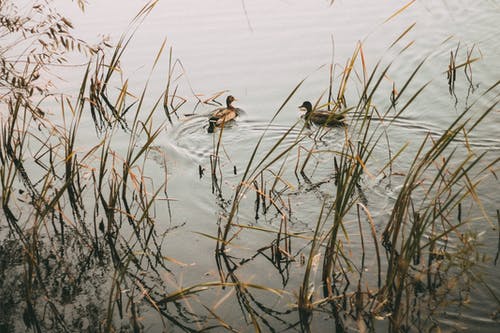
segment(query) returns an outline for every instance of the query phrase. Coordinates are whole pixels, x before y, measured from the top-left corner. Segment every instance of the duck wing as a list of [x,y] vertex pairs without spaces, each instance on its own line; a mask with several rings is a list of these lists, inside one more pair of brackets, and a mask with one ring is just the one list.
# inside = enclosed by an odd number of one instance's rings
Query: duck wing
[[309,120],[316,124],[320,125],[333,126],[337,126],[344,125],[345,123],[345,118],[343,114],[337,114],[327,111],[314,111],[313,113],[308,116]]
[[222,125],[220,124],[226,123],[235,118],[236,118],[237,114],[236,114],[235,110],[229,109],[225,109],[220,111],[219,111],[216,116],[218,118],[216,122],[217,125]]

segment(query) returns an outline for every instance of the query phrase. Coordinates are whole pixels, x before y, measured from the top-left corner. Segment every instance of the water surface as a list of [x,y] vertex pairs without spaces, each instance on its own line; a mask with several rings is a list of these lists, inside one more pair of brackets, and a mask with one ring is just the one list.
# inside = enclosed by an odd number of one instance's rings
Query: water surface
[[[173,218],[163,217],[164,224],[183,225],[168,238],[164,253],[192,266],[180,270],[185,284],[218,279],[213,256],[214,242],[198,233],[215,235],[217,219],[227,213],[224,209],[229,201],[258,139],[267,130],[261,149],[266,152],[293,124],[300,121],[297,107],[304,100],[317,101],[329,86],[329,63],[336,64],[334,87],[339,81],[341,70],[360,41],[369,70],[381,59],[382,65],[393,64],[381,88],[388,94],[376,97],[376,103],[388,107],[393,81],[399,90],[415,67],[427,57],[426,63],[412,84],[412,92],[429,82],[427,89],[390,130],[393,151],[407,143],[411,144],[405,154],[412,156],[426,133],[440,134],[461,111],[480,98],[479,94],[498,80],[500,71],[500,43],[497,26],[500,19],[499,5],[491,1],[418,1],[401,13],[390,18],[409,1],[336,1],[331,7],[328,1],[258,1],[200,0],[160,1],[138,30],[123,61],[124,75],[130,78],[131,90],[139,93],[147,80],[151,66],[164,39],[182,64],[186,74],[179,80],[179,94],[188,99],[171,125],[167,124],[158,148],[167,160],[169,195],[177,200],[172,202]],[[98,40],[103,33],[116,42],[144,1],[122,1],[118,9],[115,1],[91,1],[83,14],[67,3],[61,5],[72,19],[78,35],[87,40]],[[206,133],[206,114],[215,107],[197,107],[193,92],[202,99],[223,90],[237,97],[237,105],[247,112],[232,128],[225,129],[222,142],[225,156],[221,165],[224,187],[223,199],[211,193],[210,156],[214,151],[216,137]],[[333,184],[328,174],[332,161],[325,161],[326,167],[320,163],[316,174],[327,184],[318,192],[312,184],[294,182],[292,226],[298,231],[313,229],[322,200],[333,195]],[[479,326],[493,333],[498,326],[490,311],[497,305],[482,289],[468,308],[449,313],[442,322],[449,328],[471,329]],[[366,190],[368,205],[377,221],[377,227],[382,229],[395,195],[385,184],[377,179],[367,179]],[[473,149],[489,151],[489,161],[498,157],[500,150],[499,126],[500,114],[496,111],[470,138]],[[458,63],[465,62],[468,50],[481,59],[472,64],[473,78],[472,84],[459,72],[454,94],[449,94],[446,76],[450,53],[459,46]],[[241,270],[243,274],[256,283],[267,283],[270,287],[283,288],[282,280],[261,257]],[[279,217],[267,215],[255,220],[252,197],[242,209],[238,218],[239,223],[272,228],[279,228]],[[270,242],[270,235],[247,232],[238,239],[236,252],[243,256]],[[166,57],[150,79],[147,102],[152,106],[165,87],[167,61]],[[498,197],[498,180],[484,187],[485,208],[490,214],[500,207]],[[486,265],[485,279],[497,293],[500,281],[498,268]],[[497,246],[497,233],[481,224],[482,242],[493,249]],[[268,122],[296,85],[305,78],[304,83],[268,129]],[[336,129],[325,140],[325,149],[337,149],[343,140],[342,131]],[[242,315],[228,304],[220,312],[244,330],[246,325],[237,319]],[[79,73],[66,73],[62,88],[72,92],[78,86]],[[301,279],[299,264],[287,285],[296,292]],[[333,325],[322,318],[312,324],[315,329],[327,329]],[[387,153],[387,146],[381,146],[375,152],[382,166]],[[416,26],[390,50],[390,45],[414,22]],[[299,125],[284,143],[291,144],[301,130]],[[492,97],[478,101],[479,109],[490,106]],[[357,224],[346,224],[346,231],[358,234]],[[403,156],[396,165],[403,169],[410,161]],[[158,122],[165,121],[163,110],[157,110]],[[350,93],[354,104],[358,91],[353,87]],[[359,250],[359,244],[354,236],[351,247]],[[204,176],[199,178],[199,167],[205,170]],[[152,329],[161,324],[152,319]],[[306,139],[302,145],[307,146],[313,141]],[[290,157],[290,167],[298,157]],[[127,133],[117,133],[126,140]],[[184,113],[198,115],[185,118]]]

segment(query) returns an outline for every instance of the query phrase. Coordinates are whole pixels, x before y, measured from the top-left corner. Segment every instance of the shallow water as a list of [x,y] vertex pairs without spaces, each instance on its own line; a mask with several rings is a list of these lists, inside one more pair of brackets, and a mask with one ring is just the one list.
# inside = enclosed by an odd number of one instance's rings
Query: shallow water
[[[212,281],[218,279],[213,258],[214,242],[197,233],[215,234],[217,217],[226,214],[225,203],[211,193],[210,160],[218,137],[206,133],[206,117],[209,107],[196,107],[191,90],[205,98],[223,90],[239,98],[237,105],[246,111],[246,115],[224,130],[222,143],[225,157],[222,162],[224,200],[231,200],[231,192],[238,182],[258,139],[266,132],[260,151],[267,151],[294,123],[299,124],[283,144],[292,144],[302,128],[297,107],[304,100],[316,101],[328,87],[328,65],[332,60],[343,67],[358,42],[362,41],[367,67],[372,68],[381,58],[384,65],[392,62],[392,68],[381,86],[388,91],[386,97],[377,96],[377,104],[388,106],[393,81],[399,90],[417,65],[426,57],[427,62],[412,84],[412,92],[428,82],[429,86],[405,114],[395,122],[390,131],[393,152],[407,142],[411,144],[397,165],[402,168],[410,162],[403,157],[414,154],[420,141],[429,133],[440,134],[460,112],[480,97],[480,93],[500,78],[500,42],[497,26],[500,19],[500,5],[492,1],[419,1],[389,21],[384,22],[409,1],[337,1],[330,7],[328,1],[258,1],[200,0],[176,1],[161,1],[136,33],[122,64],[133,91],[140,92],[149,74],[150,68],[164,38],[183,65],[187,75],[180,79],[180,93],[190,101],[181,108],[179,118],[167,125],[157,150],[166,154],[169,177],[168,192],[176,201],[172,202],[173,224],[186,224],[173,232],[165,247],[165,254],[192,265],[183,272],[184,284],[198,283],[201,275]],[[83,15],[66,0],[60,5],[72,19],[78,35],[87,40],[97,40],[100,34],[110,34],[112,42],[117,40],[143,2],[122,2],[118,11],[115,1],[91,1]],[[334,185],[324,161],[319,161],[316,176],[326,182],[319,189],[312,184],[296,182],[290,196],[296,196],[291,223],[297,231],[314,228],[322,200],[328,199]],[[480,301],[473,302],[468,309],[447,313],[447,328],[482,326],[484,330],[493,332],[499,326],[490,317],[497,303],[480,290]],[[378,227],[382,230],[395,194],[381,180],[366,179],[366,195]],[[500,114],[495,112],[470,138],[471,144],[477,151],[488,150],[491,161],[500,154]],[[473,81],[471,86],[461,70],[458,74],[454,95],[449,93],[446,75],[450,52],[455,50],[459,42],[460,48],[457,63],[465,62],[467,50],[473,49],[473,56],[482,59],[472,64]],[[253,283],[267,283],[276,288],[283,287],[281,280],[261,257],[242,271],[242,275],[251,277]],[[240,210],[238,223],[279,228],[279,218],[267,215],[255,220],[252,197]],[[267,245],[272,237],[261,233],[245,232],[238,240],[238,254]],[[164,62],[150,79],[148,104],[152,105],[165,88],[166,61],[164,57]],[[490,214],[500,207],[496,180],[484,187],[485,208]],[[341,129],[334,129],[325,139],[325,149],[339,149],[343,138]],[[66,81],[59,84],[62,89],[69,92],[77,88],[80,77],[78,71],[63,74]],[[498,293],[500,269],[487,265],[484,278]],[[246,327],[232,303],[220,312],[242,329]],[[485,230],[482,241],[486,247],[497,248],[497,234],[485,225],[478,230]],[[308,77],[271,126],[269,121],[296,85]],[[393,48],[388,48],[402,32],[415,22],[417,26]],[[327,329],[333,324],[318,315],[312,328]],[[382,146],[374,152],[383,165],[387,148]],[[495,98],[479,99],[478,110],[488,107]],[[360,234],[356,223],[346,224],[347,233]],[[288,284],[294,286],[301,282],[299,268]],[[359,241],[353,236],[350,247],[359,250]],[[161,327],[152,315],[151,329]],[[163,111],[159,110],[157,116],[160,122],[165,121]],[[291,168],[297,159],[295,154],[287,164]],[[203,178],[198,175],[199,167],[205,170]],[[303,146],[311,145],[310,139],[305,139]],[[334,77],[339,77],[342,73],[337,69]],[[286,174],[293,179],[293,170]]]

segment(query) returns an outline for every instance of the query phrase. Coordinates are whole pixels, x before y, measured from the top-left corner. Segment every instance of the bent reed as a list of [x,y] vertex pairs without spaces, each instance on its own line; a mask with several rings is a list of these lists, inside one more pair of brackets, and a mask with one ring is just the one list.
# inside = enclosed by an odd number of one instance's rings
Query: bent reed
[[[496,177],[499,159],[473,149],[470,134],[497,109],[499,81],[488,87],[441,132],[424,134],[413,155],[408,158],[408,144],[393,145],[390,130],[418,101],[427,84],[414,88],[413,82],[427,61],[423,59],[400,86],[388,93],[384,83],[392,68],[381,61],[368,69],[360,42],[337,76],[332,62],[326,104],[331,112],[344,111],[348,126],[310,128],[298,120],[266,149],[262,148],[268,131],[263,131],[236,183],[226,184],[222,170],[224,126],[214,136],[214,153],[210,156],[211,184],[205,183],[207,195],[212,195],[221,212],[214,220],[213,234],[201,233],[214,246],[215,278],[194,275],[183,286],[183,274],[192,267],[178,260],[166,250],[172,230],[183,230],[183,224],[170,223],[174,214],[168,189],[168,158],[161,149],[161,134],[188,100],[177,93],[185,69],[169,48],[165,90],[155,100],[149,97],[149,79],[139,94],[133,94],[120,62],[137,28],[158,2],[153,0],[145,5],[115,47],[97,50],[71,37],[71,22],[54,14],[44,16],[47,24],[28,31],[22,20],[0,20],[3,33],[24,31],[38,43],[41,54],[27,54],[16,62],[2,56],[0,85],[1,95],[0,175],[2,208],[0,227],[0,331],[127,331],[142,332],[152,326],[183,331],[293,330],[309,332],[326,323],[337,330],[388,331],[428,330],[442,327],[438,311],[450,305],[449,294],[460,294],[479,284],[499,306],[495,288],[488,285],[478,272],[482,256],[476,223],[500,223],[500,217],[484,207],[481,185]],[[40,73],[71,50],[90,55],[79,90],[74,96],[55,96],[40,81]],[[382,213],[374,208],[367,183],[372,181],[390,190],[392,200]],[[270,120],[268,130],[281,112],[294,108],[289,102],[298,96],[305,79],[290,92]],[[80,130],[84,122],[95,127],[95,143]],[[165,50],[165,42],[153,59],[151,73],[156,72]],[[465,68],[471,73],[474,59],[468,52]],[[157,110],[163,108],[164,123],[156,122]],[[412,30],[412,25],[396,39],[392,47]],[[57,111],[43,109],[49,102],[60,107]],[[300,214],[314,202],[315,212]],[[7,18],[5,2],[1,2],[0,13]],[[195,247],[187,234],[186,247]],[[192,93],[199,103],[210,105]],[[258,269],[263,277],[251,275]],[[320,92],[316,105],[325,97]],[[249,245],[246,238],[259,241]],[[241,216],[256,217],[251,222]],[[338,140],[332,146],[331,134]]]

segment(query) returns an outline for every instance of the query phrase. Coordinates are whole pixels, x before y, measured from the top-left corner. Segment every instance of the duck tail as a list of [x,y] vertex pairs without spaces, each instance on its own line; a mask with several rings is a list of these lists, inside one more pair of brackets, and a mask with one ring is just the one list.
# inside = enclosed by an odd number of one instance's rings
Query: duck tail
[[214,119],[210,118],[209,121],[209,125],[207,129],[208,134],[209,133],[213,133],[215,129],[216,125],[216,119]]

